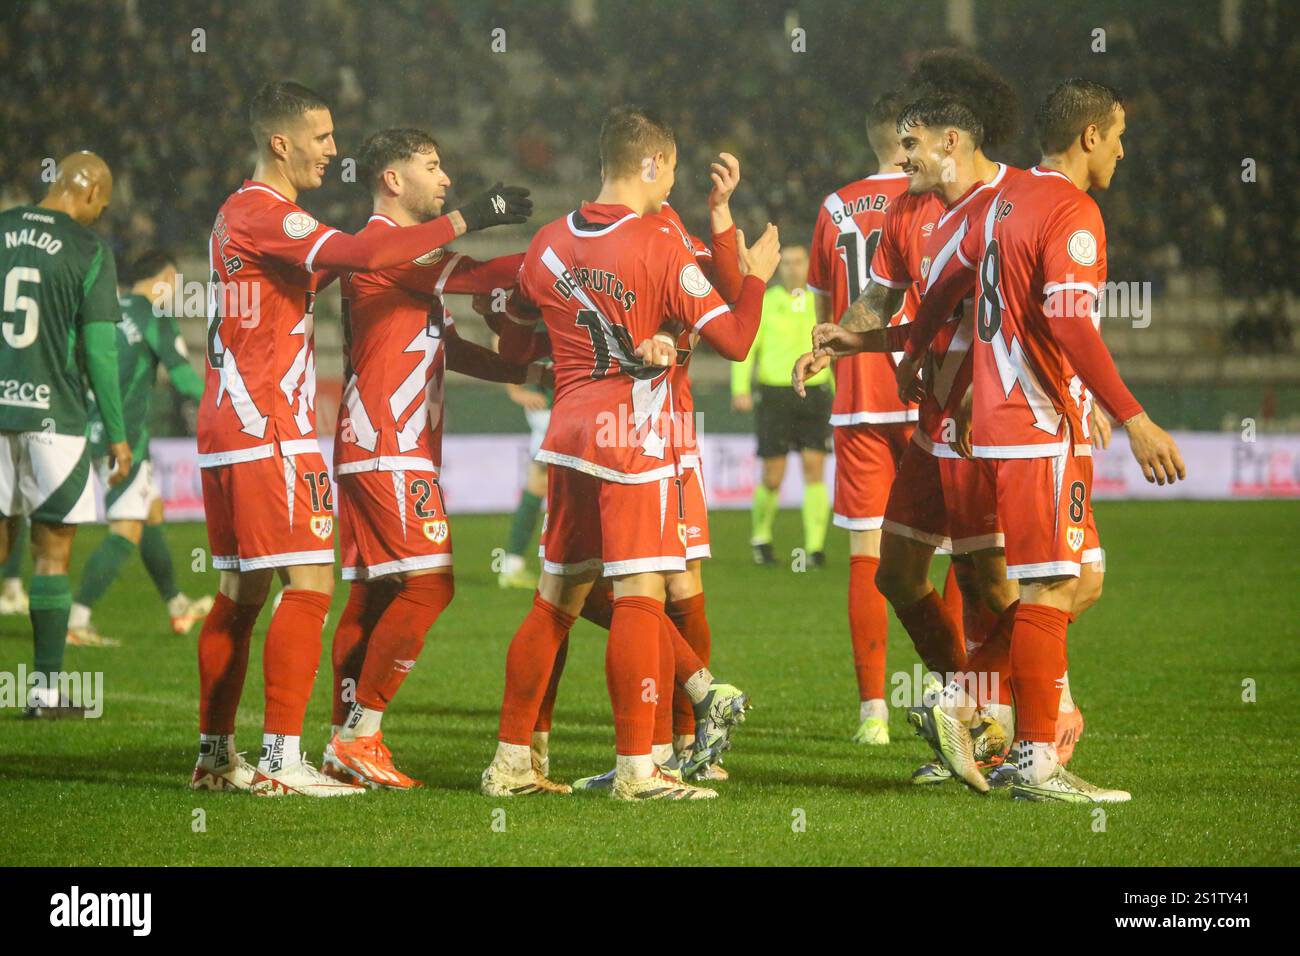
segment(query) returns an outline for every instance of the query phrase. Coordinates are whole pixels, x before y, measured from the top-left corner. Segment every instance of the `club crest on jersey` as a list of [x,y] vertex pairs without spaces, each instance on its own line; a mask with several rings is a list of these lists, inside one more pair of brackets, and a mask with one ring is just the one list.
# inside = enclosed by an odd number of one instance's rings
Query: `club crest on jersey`
[[1072,551],[1078,552],[1082,547],[1084,540],[1084,529],[1076,526],[1068,526],[1066,538],[1067,544]]
[[699,298],[706,297],[713,288],[696,263],[691,263],[684,267],[680,274],[680,282],[682,287],[689,295]]
[[931,266],[931,257],[927,256],[921,260],[920,267],[920,272],[923,278],[928,278],[928,274]]
[[327,539],[331,536],[333,527],[333,515],[315,515],[311,517],[310,528],[312,533],[323,540]]
[[1087,230],[1077,230],[1069,238],[1067,242],[1067,250],[1070,257],[1076,262],[1085,266],[1091,266],[1097,262],[1097,241],[1091,232]]
[[315,230],[318,224],[317,220],[304,211],[295,211],[287,214],[283,221],[283,232],[292,239],[300,239],[305,237]]
[[422,255],[414,260],[415,264],[421,266],[429,266],[435,264],[443,258],[444,252],[443,248],[436,248]]
[[447,521],[439,519],[424,521],[422,527],[423,532],[428,539],[436,544],[440,544],[447,540],[449,530]]

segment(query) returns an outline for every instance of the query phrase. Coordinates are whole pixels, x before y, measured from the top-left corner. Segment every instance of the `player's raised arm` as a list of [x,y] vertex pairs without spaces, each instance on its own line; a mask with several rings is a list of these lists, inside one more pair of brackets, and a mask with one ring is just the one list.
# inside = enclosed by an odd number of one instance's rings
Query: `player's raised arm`
[[708,272],[709,278],[726,301],[734,302],[739,298],[744,277],[741,272],[736,228],[728,203],[740,181],[740,167],[738,159],[730,153],[721,152],[717,162],[712,163],[710,177],[714,185],[708,197],[712,238],[711,268]]
[[694,265],[683,269],[668,296],[678,316],[697,332],[721,355],[731,361],[739,361],[747,355],[759,328],[766,284],[775,273],[780,257],[779,235],[775,226],[769,223],[764,232],[752,247],[746,247],[741,233],[738,238],[742,270],[745,274],[741,293],[733,307],[727,305]]

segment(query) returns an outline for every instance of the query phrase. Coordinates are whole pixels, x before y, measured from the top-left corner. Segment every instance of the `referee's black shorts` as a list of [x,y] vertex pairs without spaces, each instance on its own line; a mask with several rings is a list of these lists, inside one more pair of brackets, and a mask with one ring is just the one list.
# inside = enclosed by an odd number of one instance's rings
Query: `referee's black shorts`
[[806,397],[801,398],[788,386],[772,386],[759,384],[755,398],[755,419],[757,438],[757,453],[760,458],[782,457],[791,451],[812,450],[827,452],[830,448],[832,431],[829,421],[834,393],[829,385],[807,387]]

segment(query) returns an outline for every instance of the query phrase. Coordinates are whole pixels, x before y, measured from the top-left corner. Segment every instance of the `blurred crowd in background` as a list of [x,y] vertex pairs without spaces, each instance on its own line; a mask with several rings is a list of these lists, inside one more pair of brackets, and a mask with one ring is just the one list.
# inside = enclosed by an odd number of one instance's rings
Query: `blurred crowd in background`
[[[1016,83],[1024,100],[1021,142],[995,157],[1026,166],[1039,156],[1030,126],[1035,105],[1066,75],[1086,74],[1123,88],[1128,104],[1127,155],[1103,204],[1113,276],[1152,282],[1157,291],[1177,272],[1214,275],[1223,292],[1250,297],[1252,309],[1224,333],[1242,348],[1290,348],[1290,328],[1270,297],[1300,291],[1293,250],[1300,244],[1300,127],[1300,4],[1242,0],[1235,43],[1223,39],[1219,2],[1061,5],[975,0],[967,37],[953,36],[946,0],[879,3],[821,0],[803,2],[562,0],[487,5],[449,0],[289,3],[40,0],[6,5],[0,16],[0,103],[0,203],[8,205],[41,195],[41,161],[81,147],[97,150],[114,166],[118,193],[102,228],[121,251],[160,243],[200,257],[216,207],[252,168],[252,143],[244,121],[250,93],[267,78],[296,78],[326,95],[333,104],[341,161],[368,133],[387,124],[420,125],[435,131],[462,195],[496,174],[550,191],[567,205],[594,194],[597,179],[596,132],[608,106],[629,101],[659,109],[677,129],[681,153],[674,204],[702,229],[708,159],[722,148],[742,158],[744,183],[734,202],[741,222],[777,221],[786,241],[806,240],[825,193],[873,169],[862,118],[872,97],[901,80],[922,50],[965,40]],[[364,190],[332,174],[326,188],[302,201],[318,217],[344,227],[361,227],[370,204]],[[794,29],[803,29],[805,52],[792,52]]]

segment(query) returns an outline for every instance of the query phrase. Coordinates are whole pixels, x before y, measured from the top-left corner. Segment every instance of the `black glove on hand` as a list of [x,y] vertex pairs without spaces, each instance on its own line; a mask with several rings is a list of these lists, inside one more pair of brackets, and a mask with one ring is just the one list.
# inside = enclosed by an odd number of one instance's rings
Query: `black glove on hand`
[[527,188],[512,186],[505,186],[499,182],[485,192],[469,200],[459,209],[468,233],[498,225],[524,223],[532,213],[533,205]]

